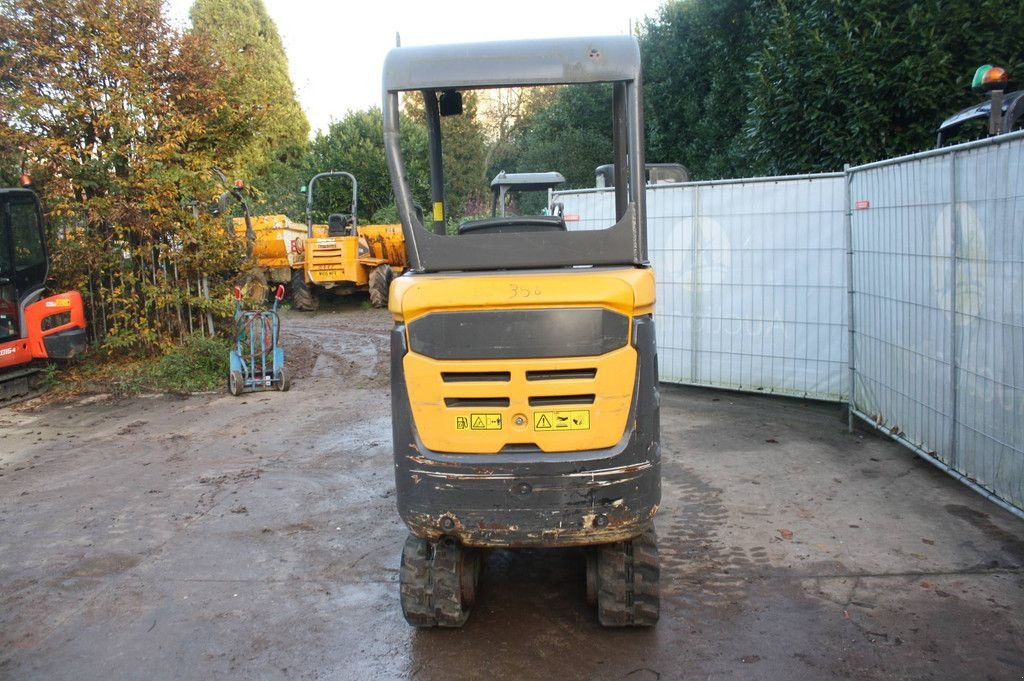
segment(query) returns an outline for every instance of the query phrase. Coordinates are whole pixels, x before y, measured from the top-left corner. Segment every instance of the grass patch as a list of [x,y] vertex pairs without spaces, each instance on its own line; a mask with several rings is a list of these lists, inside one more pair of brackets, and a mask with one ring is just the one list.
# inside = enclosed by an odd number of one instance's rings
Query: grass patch
[[57,369],[48,369],[54,391],[61,394],[105,393],[128,395],[149,392],[189,393],[224,389],[229,364],[228,355],[233,346],[227,339],[216,337],[212,338],[194,334],[187,337],[181,345],[171,346],[161,354],[149,357],[121,356],[89,352],[84,358],[67,365],[49,365]]
[[156,363],[146,366],[142,372],[144,381],[157,390],[184,393],[213,390],[223,387],[228,373],[231,344],[225,339],[217,337],[204,337],[194,333],[185,339],[183,345],[172,347],[162,355]]

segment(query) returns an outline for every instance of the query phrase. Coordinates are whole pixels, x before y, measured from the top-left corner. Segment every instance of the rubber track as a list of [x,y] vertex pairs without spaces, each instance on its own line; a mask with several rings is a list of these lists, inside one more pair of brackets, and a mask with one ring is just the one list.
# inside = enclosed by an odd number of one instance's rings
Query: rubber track
[[469,615],[469,609],[463,607],[460,580],[462,549],[453,539],[443,539],[435,544],[411,535],[407,539],[403,548],[400,581],[401,604],[405,618],[409,624],[419,627],[462,627]]
[[409,535],[403,548],[400,572],[400,595],[403,614],[409,624],[419,627],[432,627],[437,625],[432,606],[433,585],[431,565],[431,545],[425,540]]
[[612,627],[636,626],[640,627],[653,626],[659,620],[660,608],[659,584],[660,574],[655,530],[651,528],[633,540],[598,547],[598,616],[602,625]]
[[0,407],[10,406],[33,399],[45,393],[47,387],[44,375],[40,369],[32,368],[16,370],[4,375],[0,375]]
[[434,546],[433,567],[433,604],[435,617],[439,626],[446,627],[460,627],[467,621],[469,609],[463,607],[461,582],[462,560],[462,550],[456,541],[445,537]]

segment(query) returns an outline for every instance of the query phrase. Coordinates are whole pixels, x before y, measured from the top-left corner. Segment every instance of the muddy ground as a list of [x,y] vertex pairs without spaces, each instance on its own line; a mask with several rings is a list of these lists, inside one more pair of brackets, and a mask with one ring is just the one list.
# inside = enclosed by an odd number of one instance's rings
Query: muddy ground
[[0,410],[0,679],[627,679],[1024,679],[1024,524],[891,443],[868,433],[847,434],[843,412],[833,405],[678,387],[663,391],[664,499],[657,521],[662,557],[662,620],[651,630],[604,630],[584,600],[584,564],[579,551],[497,551],[488,556],[476,609],[464,630],[416,631],[405,624],[398,605],[398,563],[405,531],[395,512],[390,443],[387,312],[347,306],[315,314],[284,313],[284,341],[295,378],[290,393],[112,398],[100,396]]

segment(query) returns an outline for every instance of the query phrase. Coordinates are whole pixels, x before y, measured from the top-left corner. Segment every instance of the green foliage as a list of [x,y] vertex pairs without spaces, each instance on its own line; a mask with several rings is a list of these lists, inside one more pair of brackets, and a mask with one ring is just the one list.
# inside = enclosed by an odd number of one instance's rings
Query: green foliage
[[[474,210],[474,206],[485,199],[489,192],[486,163],[487,155],[487,136],[478,112],[479,99],[477,93],[469,91],[463,93],[463,114],[441,118],[442,152],[447,217],[457,219]],[[424,206],[430,207],[429,156],[426,141],[422,146],[410,154],[404,152],[409,178],[412,184],[414,176],[410,165],[423,168],[426,174],[422,176],[425,181]],[[426,137],[424,104],[420,93],[406,93],[403,101],[406,119],[423,129],[424,141]],[[402,138],[409,134],[407,123],[402,121]]]
[[150,353],[113,359],[91,349],[82,357],[61,365],[49,364],[46,369],[48,383],[59,393],[111,393],[119,395],[128,395],[146,392],[165,392],[184,393],[222,389],[225,385],[229,364],[228,356],[233,345],[222,337],[209,337],[197,332],[186,337],[181,345],[169,344]]
[[229,353],[232,348],[231,343],[223,338],[193,334],[185,338],[184,344],[170,347],[156,362],[146,365],[140,377],[140,383],[152,389],[184,393],[219,389],[224,386],[229,367]]
[[[303,185],[316,173],[334,170],[351,172],[358,181],[358,209],[361,222],[376,221],[373,217],[377,212],[393,204],[391,186],[384,153],[382,114],[380,108],[374,108],[347,113],[343,119],[331,123],[326,133],[318,131],[303,162]],[[403,115],[400,122],[402,129],[402,147],[408,176],[417,200],[425,203],[429,198],[429,179],[426,132],[423,124]],[[348,212],[351,202],[351,184],[346,178],[330,178],[317,181],[314,190],[314,222],[325,223],[328,215],[335,212]]]
[[44,384],[47,386],[53,386],[58,384],[58,366],[54,363],[48,363],[42,368]]
[[463,96],[463,111],[462,115],[443,117],[441,123],[444,145],[442,150],[445,176],[447,208],[452,217],[464,216],[489,195],[489,179],[486,172],[486,138],[484,129],[478,117],[478,97],[476,92],[465,92]]
[[979,99],[968,91],[971,74],[980,63],[1004,64],[1013,73],[1024,74],[1024,55],[1018,39],[1024,29],[1024,6],[1019,2],[970,1],[905,3],[895,0],[681,0],[664,5],[657,19],[646,22],[641,37],[645,76],[649,159],[687,164],[696,179],[837,170],[845,163],[857,163],[931,148],[940,121]]
[[981,63],[996,61],[1021,74],[1024,60],[1019,38],[1024,30],[1024,9],[1019,2],[949,2],[905,3],[892,0],[810,0],[793,4],[779,0],[765,3],[764,43],[752,56],[749,118],[744,131],[750,141],[753,167],[763,173],[784,173],[837,170],[845,163],[859,163],[921,150],[933,146],[937,125],[947,116],[979,99],[967,91],[973,70]]
[[738,176],[749,171],[742,138],[736,139],[747,116],[748,83],[746,62],[751,50],[753,9],[749,0],[691,0],[665,3],[656,20],[647,20],[640,38],[644,73],[648,155],[648,162],[677,162],[686,166],[694,178],[707,179]]
[[227,105],[220,84],[226,72],[201,37],[177,35],[162,18],[160,0],[5,0],[0,6],[0,146],[0,150],[16,150],[22,165],[32,172],[47,209],[51,232],[51,272],[60,288],[75,288],[84,292],[93,338],[110,351],[147,350],[188,333],[189,327],[230,311],[208,291],[218,285],[218,274],[235,267],[235,252],[215,219],[193,215],[192,201],[211,194],[209,169],[218,153],[235,153],[250,129]]
[[301,161],[307,148],[310,126],[297,100],[288,71],[288,60],[275,24],[267,12],[262,0],[195,0],[190,12],[194,33],[202,36],[210,43],[227,70],[218,85],[225,91],[229,105],[238,113],[245,116],[252,131],[243,146],[234,153],[225,152],[218,162],[225,169],[242,179],[258,193],[250,207],[254,213],[294,212],[299,202],[295,191],[301,179]]
[[374,212],[370,221],[373,224],[397,224],[400,218],[396,204],[390,203]]
[[612,89],[609,84],[568,86],[548,91],[546,100],[537,99],[533,108],[522,115],[513,126],[508,145],[502,152],[494,155],[487,176],[492,177],[502,170],[509,172],[536,172],[559,171],[566,177],[566,187],[593,187],[595,167],[612,161]]

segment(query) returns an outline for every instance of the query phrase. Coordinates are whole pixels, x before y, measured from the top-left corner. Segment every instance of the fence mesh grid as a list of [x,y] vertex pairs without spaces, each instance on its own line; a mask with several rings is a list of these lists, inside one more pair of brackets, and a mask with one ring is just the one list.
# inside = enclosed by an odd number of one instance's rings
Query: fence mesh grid
[[[846,400],[847,344],[843,178],[839,174],[810,177],[654,186],[647,193],[649,256],[657,274],[659,363],[661,380],[836,400]],[[595,229],[613,223],[614,205],[612,191],[557,192],[554,200],[563,202],[570,229]]]
[[[661,380],[841,400],[848,396],[853,412],[1019,510],[1024,510],[1024,132],[985,141],[849,169],[844,174],[658,186],[647,189],[650,258],[658,277],[657,321]],[[582,190],[556,193],[570,219],[570,229],[598,229],[614,222],[612,191]]]
[[1024,507],[1024,331],[1024,139],[1017,137],[982,145],[850,171],[854,320],[854,408],[858,413],[1019,508]]

